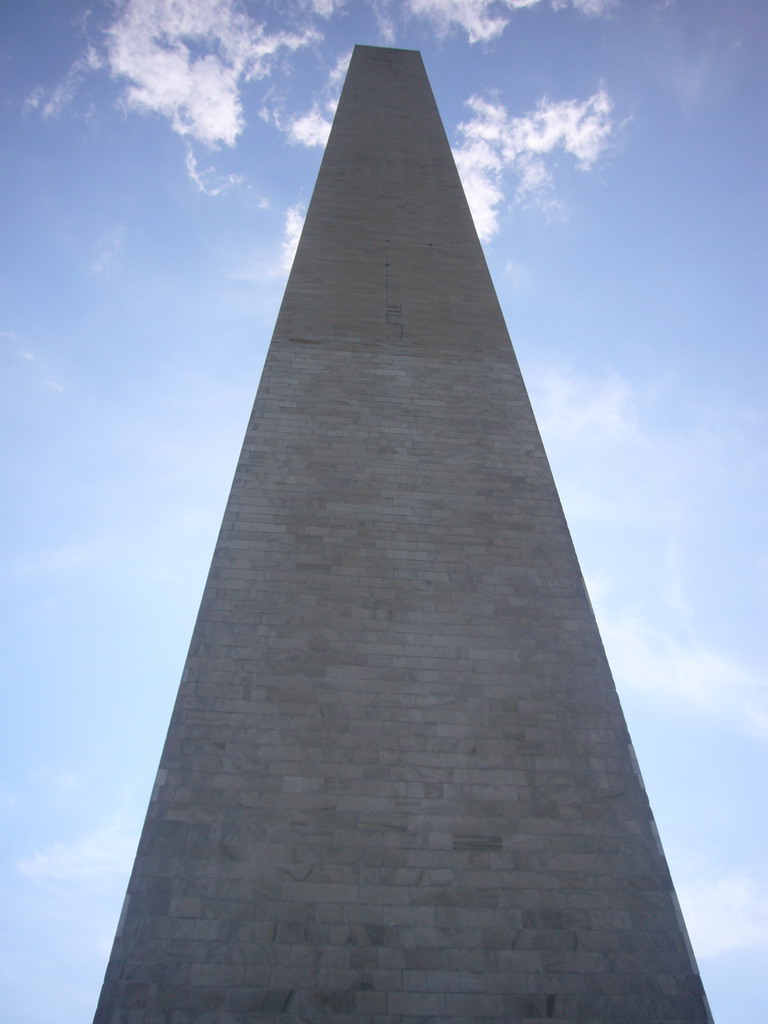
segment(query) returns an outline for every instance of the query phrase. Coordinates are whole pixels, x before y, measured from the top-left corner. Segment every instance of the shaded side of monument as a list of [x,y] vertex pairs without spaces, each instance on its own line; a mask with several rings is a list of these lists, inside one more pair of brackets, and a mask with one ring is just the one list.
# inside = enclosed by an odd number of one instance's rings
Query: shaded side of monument
[[499,306],[418,52],[357,47],[350,68],[282,306],[222,525],[99,1005],[96,1024],[243,1024],[256,1021],[397,1024],[431,1021],[706,1022],[708,1010],[571,540]]

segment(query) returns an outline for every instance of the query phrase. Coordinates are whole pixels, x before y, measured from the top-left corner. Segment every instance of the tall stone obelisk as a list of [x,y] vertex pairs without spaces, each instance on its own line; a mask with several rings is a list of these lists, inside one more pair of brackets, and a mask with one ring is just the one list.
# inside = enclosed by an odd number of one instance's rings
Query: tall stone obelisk
[[544,1018],[575,1023],[707,1021],[706,1006],[573,547],[472,220],[418,52],[356,48],[280,313],[211,567],[96,1019],[101,1024],[516,1022]]

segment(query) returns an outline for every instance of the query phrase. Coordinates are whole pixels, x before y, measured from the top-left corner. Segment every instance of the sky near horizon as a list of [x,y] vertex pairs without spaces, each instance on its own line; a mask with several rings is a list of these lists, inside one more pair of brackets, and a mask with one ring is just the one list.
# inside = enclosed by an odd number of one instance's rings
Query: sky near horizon
[[766,467],[767,5],[760,0],[214,0],[7,0],[0,15],[3,84],[1,352],[3,660],[5,738],[0,781],[0,1019],[9,1024],[79,1024],[93,1013],[217,531],[278,306],[352,47],[356,42],[421,50],[547,447],[717,1024],[759,1024],[766,1019],[763,977],[768,956],[768,720]]

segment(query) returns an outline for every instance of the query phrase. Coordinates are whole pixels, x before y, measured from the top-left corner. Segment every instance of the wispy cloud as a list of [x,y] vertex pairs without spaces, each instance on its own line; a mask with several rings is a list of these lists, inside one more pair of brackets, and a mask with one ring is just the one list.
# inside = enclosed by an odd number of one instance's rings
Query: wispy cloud
[[652,12],[652,25],[656,33],[650,65],[651,72],[662,86],[673,98],[685,114],[713,101],[722,102],[738,87],[744,68],[746,38],[744,34],[745,23],[738,18],[729,17],[728,8],[722,5],[720,17],[708,17],[692,20],[683,20],[674,16],[675,6],[674,0],[667,4],[658,4]]
[[303,227],[307,205],[301,202],[288,208],[285,215],[283,250],[282,262],[285,269],[290,269],[294,258]]
[[525,264],[511,260],[507,260],[504,266],[503,271],[506,279],[513,288],[519,291],[527,290],[531,285],[533,280],[533,276],[530,270]]
[[[617,684],[645,695],[649,700],[720,720],[731,729],[768,740],[768,685],[759,664],[735,657],[724,642],[708,632],[687,576],[698,556],[692,537],[700,535],[703,508],[707,519],[713,514],[712,501],[702,499],[718,460],[719,426],[713,439],[695,419],[688,430],[677,435],[653,429],[649,399],[615,373],[598,379],[552,367],[534,369],[528,376],[537,417],[563,493],[567,513],[585,541],[594,532],[599,546],[616,530],[631,531],[636,549],[615,575],[604,561],[603,578],[589,580],[589,588]],[[655,565],[647,591],[637,589],[646,561]],[[620,579],[629,570],[639,582],[628,595]]]
[[651,626],[635,613],[609,609],[607,601],[597,597],[595,601],[602,634],[617,683],[679,705],[709,716],[713,715],[758,738],[768,741],[768,688],[765,680],[758,672],[717,650],[704,640],[689,632],[685,638],[674,635],[673,631]]
[[13,813],[20,807],[22,802],[17,793],[13,792],[3,782],[0,786],[0,813],[5,812]]
[[707,877],[694,863],[678,873],[677,890],[697,955],[700,959],[710,959],[730,953],[762,950],[768,953],[768,888],[747,869],[736,870],[718,878]]
[[507,12],[537,5],[540,0],[457,0],[408,0],[408,7],[412,14],[429,20],[438,33],[444,34],[456,25],[465,31],[471,43],[488,41],[501,35],[509,22]]
[[346,6],[347,0],[302,0],[302,6],[313,13],[326,19],[331,17],[336,11],[341,10]]
[[[572,5],[578,12],[588,16],[604,16],[613,12],[620,4],[620,0],[571,0]],[[553,6],[556,9],[568,6],[567,0],[553,0]]]
[[498,231],[498,208],[504,199],[507,174],[516,179],[515,200],[522,203],[534,203],[550,209],[558,205],[554,192],[554,181],[544,158],[557,149],[573,156],[580,170],[589,170],[606,150],[613,128],[611,117],[612,103],[606,92],[601,89],[584,101],[570,100],[556,102],[543,99],[532,113],[513,118],[501,102],[473,96],[466,102],[473,116],[457,126],[461,140],[454,153],[480,237],[486,241]]
[[123,96],[128,108],[162,115],[170,119],[174,131],[208,145],[233,145],[245,124],[240,90],[246,82],[268,76],[279,53],[294,51],[320,38],[318,32],[308,25],[295,32],[269,32],[233,0],[134,0],[124,6],[108,34],[108,65],[114,77],[129,80]]
[[48,802],[54,805],[58,804],[61,800],[68,801],[73,795],[84,792],[84,779],[70,769],[54,768],[47,764],[40,764],[31,774],[30,778],[37,791],[43,794]]
[[50,91],[38,87],[26,98],[24,106],[26,111],[37,110],[45,120],[57,116],[70,105],[80,84],[89,72],[97,70],[103,66],[103,61],[93,46],[89,46],[83,56],[79,58],[72,64],[64,78]]
[[125,240],[125,226],[120,224],[103,237],[99,245],[97,255],[89,267],[90,273],[109,276],[118,265],[123,251]]
[[44,850],[19,859],[16,865],[19,872],[27,878],[41,880],[48,879],[62,881],[90,878],[111,874],[126,874],[130,868],[135,853],[136,835],[127,829],[121,819],[116,820],[71,842],[56,842]]
[[[537,6],[542,0],[407,0],[407,9],[413,15],[428,20],[439,35],[444,35],[455,27],[465,32],[470,43],[488,42],[501,36],[510,21],[510,16],[514,11]],[[617,4],[618,0],[551,0],[551,5],[556,11],[572,5],[578,12],[590,16],[607,15]]]
[[341,90],[351,56],[351,49],[340,56],[331,70],[324,86],[322,98],[315,101],[309,111],[302,114],[289,116],[284,115],[277,104],[270,107],[267,103],[262,107],[261,114],[263,119],[274,122],[277,127],[286,134],[290,142],[307,146],[324,146],[328,139]]
[[244,176],[232,173],[225,175],[219,174],[211,165],[201,170],[190,147],[185,158],[185,164],[189,178],[204,194],[211,196],[218,196],[224,194],[245,181]]
[[[26,373],[27,379],[34,379],[37,386],[49,392],[64,393],[66,389],[62,384],[48,377],[50,369],[45,358],[41,359],[25,344],[23,348],[18,349],[18,356],[26,365]],[[0,331],[0,338],[4,338],[10,341],[18,341],[17,336],[11,332]]]
[[[19,566],[16,571],[21,575],[38,576],[79,570],[83,567],[102,563],[115,557],[116,553],[112,544],[99,540],[90,542],[70,544],[56,549],[43,552]],[[56,385],[50,384],[49,386],[64,390]]]
[[562,439],[579,444],[586,439],[638,444],[643,442],[638,422],[635,394],[629,384],[616,374],[597,379],[566,372],[561,368],[546,367],[538,369],[533,376],[536,394],[536,414],[539,425],[548,439]]

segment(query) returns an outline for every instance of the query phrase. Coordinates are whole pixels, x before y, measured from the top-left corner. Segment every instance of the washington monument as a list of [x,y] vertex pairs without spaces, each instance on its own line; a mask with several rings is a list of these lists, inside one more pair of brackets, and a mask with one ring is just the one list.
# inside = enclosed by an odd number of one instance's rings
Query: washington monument
[[507,331],[420,57],[415,51],[356,47],[282,304],[218,540],[96,1016],[96,1024],[480,1024],[548,1019],[573,1024],[708,1022],[706,1003],[578,563]]

